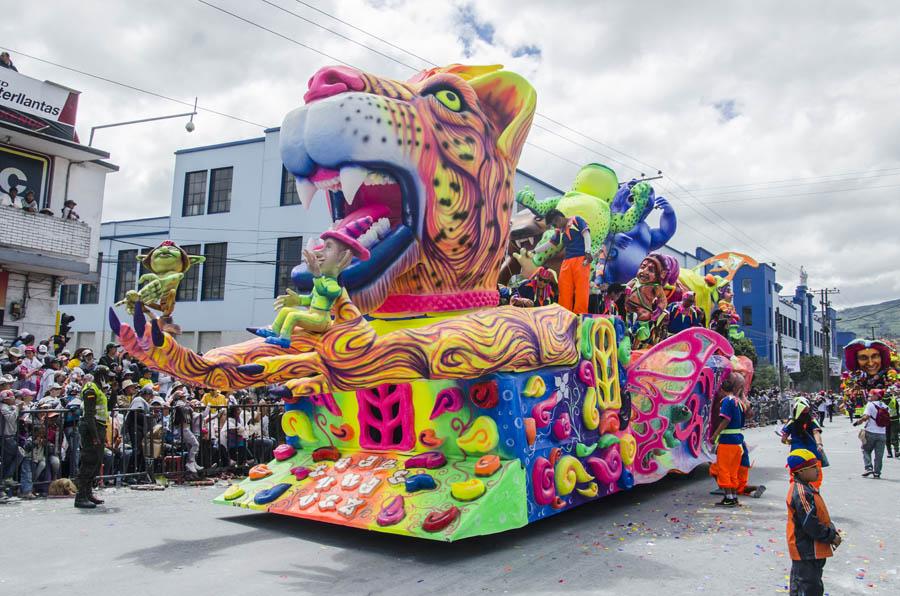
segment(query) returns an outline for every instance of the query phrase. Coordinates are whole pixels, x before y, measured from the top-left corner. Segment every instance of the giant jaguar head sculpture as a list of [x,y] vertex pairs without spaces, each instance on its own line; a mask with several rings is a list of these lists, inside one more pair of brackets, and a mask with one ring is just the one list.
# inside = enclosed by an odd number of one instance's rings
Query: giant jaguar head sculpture
[[[310,79],[304,105],[287,114],[281,129],[281,156],[286,168],[295,176],[300,200],[308,206],[316,192],[324,190],[335,227],[346,226],[369,215],[377,222],[364,239],[372,254],[368,261],[353,262],[339,279],[362,312],[407,313],[456,310],[497,305],[497,280],[509,239],[516,165],[532,121],[536,100],[535,89],[523,78],[498,66],[477,67],[453,65],[424,71],[406,82],[389,80],[346,67],[324,67]],[[313,284],[304,264],[293,271],[293,280],[300,289],[308,289]]]

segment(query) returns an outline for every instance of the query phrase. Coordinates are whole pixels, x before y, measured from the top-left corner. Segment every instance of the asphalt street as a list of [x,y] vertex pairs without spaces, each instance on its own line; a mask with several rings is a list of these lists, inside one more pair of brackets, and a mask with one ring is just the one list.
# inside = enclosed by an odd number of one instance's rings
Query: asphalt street
[[[714,508],[713,483],[704,469],[600,501],[513,532],[448,544],[417,540],[212,505],[210,501],[222,487],[173,487],[157,493],[112,488],[103,492],[108,504],[90,513],[74,509],[71,500],[20,502],[0,506],[0,594],[16,595],[37,592],[72,595],[141,594],[470,594],[482,592],[521,594],[762,594],[785,593],[790,562],[785,542],[786,451],[769,427],[747,431],[754,466],[750,481],[769,487],[762,499],[745,499],[738,510]],[[822,492],[837,526],[844,534],[844,544],[825,567],[826,592],[832,594],[900,594],[898,543],[900,539],[900,461],[886,459],[882,480],[861,479],[862,464],[856,434],[844,416],[825,426],[825,444],[832,466],[826,469]]]

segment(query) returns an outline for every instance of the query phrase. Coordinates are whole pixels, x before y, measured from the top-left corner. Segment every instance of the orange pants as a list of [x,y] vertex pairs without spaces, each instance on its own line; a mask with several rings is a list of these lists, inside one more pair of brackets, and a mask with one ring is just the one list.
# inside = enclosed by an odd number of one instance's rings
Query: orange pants
[[[719,443],[717,447],[716,472],[716,478],[718,486],[723,489],[736,490],[741,486],[739,470],[743,451],[741,444],[723,444]],[[746,484],[746,478],[743,483]]]
[[561,267],[558,281],[559,295],[559,305],[577,314],[588,314],[590,283],[590,264],[584,264],[584,257],[573,257],[563,260]]

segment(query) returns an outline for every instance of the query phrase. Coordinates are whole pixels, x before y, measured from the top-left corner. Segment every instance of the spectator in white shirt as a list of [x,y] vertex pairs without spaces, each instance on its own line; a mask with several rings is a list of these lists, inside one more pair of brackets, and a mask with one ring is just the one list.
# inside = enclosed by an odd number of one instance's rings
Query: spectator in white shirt
[[[890,416],[888,407],[881,401],[884,391],[880,389],[871,389],[868,393],[868,402],[865,407],[862,417],[854,423],[854,427],[865,423],[862,448],[865,470],[862,476],[866,477],[871,476],[876,479],[880,478],[882,467],[882,463],[886,442],[886,432]],[[874,451],[874,463],[872,457]]]
[[18,196],[18,190],[16,186],[11,186],[7,194],[3,194],[0,198],[0,206],[13,207],[21,209],[22,205],[21,201]]
[[73,200],[69,199],[64,202],[64,206],[61,213],[63,219],[70,220],[79,220],[80,216],[74,211],[74,207],[78,204]]
[[34,192],[30,190],[25,192],[24,199],[22,203],[22,208],[27,212],[33,213],[37,213],[40,208],[38,203],[35,198]]

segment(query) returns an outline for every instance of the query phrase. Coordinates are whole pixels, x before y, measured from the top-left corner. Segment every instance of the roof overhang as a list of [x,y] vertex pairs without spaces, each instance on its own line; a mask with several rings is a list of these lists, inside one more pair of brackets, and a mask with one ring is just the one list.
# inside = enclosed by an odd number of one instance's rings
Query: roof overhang
[[37,132],[6,122],[0,121],[0,140],[4,140],[8,144],[54,156],[58,156],[76,162],[92,162],[111,169],[118,170],[117,166],[101,161],[111,157],[108,152],[95,148],[82,145],[72,141],[68,141]]
[[17,250],[13,248],[4,248],[2,261],[0,268],[23,273],[35,273],[60,277],[70,281],[85,283],[99,283],[99,271],[91,272],[88,263],[40,253]]

